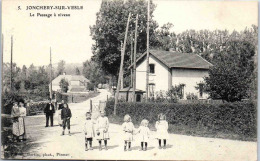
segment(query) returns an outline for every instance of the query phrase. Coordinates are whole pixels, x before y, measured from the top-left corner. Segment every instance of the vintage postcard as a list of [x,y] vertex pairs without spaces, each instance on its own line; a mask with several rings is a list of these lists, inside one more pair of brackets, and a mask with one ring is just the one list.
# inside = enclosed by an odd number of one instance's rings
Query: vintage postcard
[[1,45],[2,52],[1,133],[1,159],[88,160],[257,160],[257,97],[258,23],[258,1],[233,1],[123,0],[2,0],[2,22]]

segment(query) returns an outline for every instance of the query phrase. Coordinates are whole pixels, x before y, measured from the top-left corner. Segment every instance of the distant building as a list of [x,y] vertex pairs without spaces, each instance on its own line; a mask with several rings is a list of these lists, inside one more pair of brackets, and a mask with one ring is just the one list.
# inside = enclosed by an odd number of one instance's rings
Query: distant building
[[[192,93],[198,96],[199,99],[204,99],[208,98],[208,94],[203,92],[202,88],[194,88],[200,86],[199,84],[203,85],[204,77],[208,75],[208,70],[213,65],[198,55],[196,54],[183,53],[172,51],[150,50],[149,66],[150,70],[149,77],[149,91],[148,96],[151,97],[156,95],[156,92],[163,91],[168,91],[173,86],[178,85],[182,85],[182,99],[186,99],[187,94]],[[137,59],[136,78],[136,88],[141,90],[146,91],[146,52]],[[133,67],[131,65],[129,68]]]
[[[89,81],[88,79],[81,75],[66,75],[65,73],[62,75],[60,75],[53,80],[52,83],[52,90],[57,92],[61,91],[60,85],[60,81],[63,79],[64,79],[69,83],[69,87],[68,92],[83,92],[87,90],[87,85]],[[49,91],[50,89],[50,84],[49,86]]]

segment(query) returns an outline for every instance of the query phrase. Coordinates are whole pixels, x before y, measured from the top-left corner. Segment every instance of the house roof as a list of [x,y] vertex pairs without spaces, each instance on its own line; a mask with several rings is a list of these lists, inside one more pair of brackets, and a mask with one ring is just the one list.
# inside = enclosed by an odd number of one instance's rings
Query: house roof
[[52,82],[53,85],[59,85],[60,81],[64,78],[68,81],[78,81],[85,82],[89,82],[89,80],[83,76],[81,75],[59,75],[59,76],[55,78]]
[[[206,60],[204,59],[200,56],[196,54],[192,53],[182,53],[174,51],[175,52],[170,51],[154,50],[150,50],[150,52],[149,53],[159,60],[168,67],[171,68],[185,68],[204,69],[209,69],[210,66],[214,66]],[[146,52],[140,56],[137,60],[137,63],[143,58],[146,56]],[[130,68],[134,65],[132,64],[128,67]]]
[[[119,92],[125,92],[129,91],[132,92],[133,90],[133,88],[127,87],[119,90],[121,91]],[[136,88],[135,92],[140,92],[145,93],[145,91],[137,89]]]

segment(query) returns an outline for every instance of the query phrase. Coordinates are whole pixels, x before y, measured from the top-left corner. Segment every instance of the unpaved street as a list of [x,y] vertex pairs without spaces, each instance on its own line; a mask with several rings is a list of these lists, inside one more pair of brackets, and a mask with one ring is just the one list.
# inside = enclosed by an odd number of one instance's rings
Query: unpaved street
[[[90,99],[82,103],[70,104],[70,107],[72,111],[71,128],[71,136],[68,135],[66,131],[64,136],[61,136],[62,128],[57,126],[45,128],[45,116],[32,116],[32,118],[37,118],[42,119],[42,122],[34,128],[30,127],[31,132],[27,130],[29,137],[34,138],[34,135],[41,134],[40,138],[32,143],[35,144],[29,152],[19,156],[15,159],[95,159],[135,159],[156,160],[160,159],[181,160],[241,160],[257,160],[257,142],[248,142],[219,139],[198,137],[179,135],[171,134],[167,144],[167,149],[164,150],[158,149],[157,139],[151,138],[148,144],[148,151],[139,151],[140,147],[139,142],[133,142],[132,151],[123,152],[123,142],[121,134],[121,125],[111,124],[109,129],[111,138],[108,142],[108,150],[98,151],[98,141],[94,139],[93,145],[95,150],[89,151],[85,151],[84,144],[84,138],[83,127],[85,119],[85,113],[89,110],[90,104]],[[97,102],[101,100],[105,100],[110,93],[105,90],[101,90],[101,94],[94,98],[92,98],[93,102]],[[57,125],[57,118],[55,118],[55,125]],[[27,121],[31,120],[29,117]]]

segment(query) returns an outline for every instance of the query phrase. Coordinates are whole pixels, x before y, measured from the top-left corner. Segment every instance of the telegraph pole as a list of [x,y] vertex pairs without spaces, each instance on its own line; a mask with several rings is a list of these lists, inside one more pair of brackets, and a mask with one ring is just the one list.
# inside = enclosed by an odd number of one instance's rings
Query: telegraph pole
[[149,87],[148,89],[149,85],[149,30],[150,14],[150,0],[148,0],[148,5],[147,20],[147,54],[146,58],[147,56],[146,62],[147,60],[146,78],[146,101],[148,101],[148,97]]
[[[3,50],[4,46],[4,41],[3,43],[4,39],[4,35],[2,33],[2,39],[1,43],[2,51],[2,66],[3,64],[3,60],[4,48]],[[1,68],[1,74],[2,76],[1,80],[3,83],[3,68]],[[2,94],[3,92],[3,85],[2,87]]]
[[138,33],[137,35],[138,21],[138,15],[137,13],[136,20],[135,29],[135,33],[134,48],[134,58],[133,62],[134,60],[133,69],[133,94],[132,92],[133,96],[133,102],[137,101],[136,100],[135,96],[136,84],[136,56],[137,42],[137,37]]
[[11,60],[10,64],[11,66],[10,79],[10,88],[12,92],[13,88],[13,82],[12,84],[13,78],[12,79],[13,75],[12,73],[13,71],[13,36],[11,36]]
[[[130,38],[131,42],[131,55],[130,53],[131,57],[130,55],[131,65],[133,64],[133,32],[131,32],[131,37],[130,35],[131,39]],[[131,67],[130,71],[131,69],[130,73],[131,71],[131,77],[130,88],[134,87],[133,86],[133,70]]]
[[[114,115],[116,115],[116,108],[118,101],[119,92],[120,84],[120,78],[123,77],[123,68],[124,56],[126,44],[127,36],[128,32],[129,22],[131,17],[131,13],[129,13],[127,24],[125,35],[124,41],[123,48],[121,52],[121,59],[120,68],[118,81],[116,94],[115,98],[114,111]],[[121,83],[123,83],[122,81]]]
[[51,46],[50,48],[50,99],[52,99],[52,59],[51,50]]

